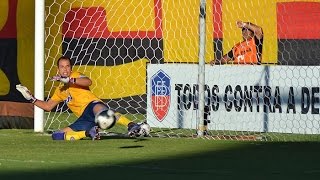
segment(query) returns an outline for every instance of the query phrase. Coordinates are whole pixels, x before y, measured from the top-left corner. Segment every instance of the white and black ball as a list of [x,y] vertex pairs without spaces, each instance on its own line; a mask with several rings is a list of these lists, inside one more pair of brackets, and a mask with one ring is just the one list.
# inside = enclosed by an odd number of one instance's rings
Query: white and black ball
[[105,110],[97,114],[95,118],[95,124],[96,122],[99,127],[99,128],[104,129],[109,129],[113,127],[115,125],[116,121],[116,117],[114,111],[110,110]]
[[146,137],[150,135],[151,128],[150,125],[145,122],[144,122],[140,124],[140,128],[139,135],[142,136]]

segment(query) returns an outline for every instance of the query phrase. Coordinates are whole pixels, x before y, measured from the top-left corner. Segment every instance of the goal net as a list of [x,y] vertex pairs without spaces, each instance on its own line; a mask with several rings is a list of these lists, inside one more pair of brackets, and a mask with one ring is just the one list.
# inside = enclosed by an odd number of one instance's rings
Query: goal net
[[[57,73],[56,60],[63,55],[71,57],[73,70],[80,71],[92,79],[93,83],[90,89],[111,108],[123,114],[135,122],[146,121],[152,126],[151,137],[196,137],[199,127],[204,137],[212,139],[263,140],[320,140],[319,96],[320,28],[320,0],[313,0],[298,2],[291,0],[244,0],[240,1],[228,0],[206,0],[206,9],[200,9],[200,1],[188,0],[169,1],[165,0],[83,0],[79,1],[47,0],[45,4],[45,95],[49,100],[57,84],[48,80]],[[242,30],[235,24],[238,20],[255,24],[263,28],[263,40],[261,64],[240,64],[235,63],[210,65],[210,61],[220,59],[242,40]],[[76,117],[68,109],[65,103],[60,103],[53,112],[46,113],[45,130],[58,130],[75,121]],[[199,16],[205,10],[204,34],[200,33]],[[126,127],[116,127],[110,131],[125,133]],[[206,64],[199,69],[199,61],[201,55]],[[199,77],[202,72],[205,78],[204,84],[200,84]],[[205,47],[203,54],[199,54],[201,45]],[[200,37],[205,39],[200,45]],[[205,87],[202,93],[200,87]]]

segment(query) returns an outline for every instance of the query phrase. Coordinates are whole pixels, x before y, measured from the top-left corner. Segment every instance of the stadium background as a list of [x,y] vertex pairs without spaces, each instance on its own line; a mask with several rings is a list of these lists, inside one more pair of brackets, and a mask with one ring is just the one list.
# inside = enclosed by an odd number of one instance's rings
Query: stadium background
[[[93,92],[118,110],[123,111],[122,107],[130,107],[129,113],[146,113],[146,63],[195,63],[198,59],[198,24],[199,2],[192,0],[185,0],[183,4],[178,1],[152,0],[131,1],[125,0],[120,2],[112,0],[107,3],[103,0],[75,2],[71,4],[62,0],[53,1],[47,0],[46,7],[50,4],[50,13],[47,17],[45,26],[47,37],[45,47],[45,51],[47,58],[45,65],[45,72],[49,72],[56,59],[63,54],[71,56],[76,69],[90,75],[92,79],[96,79],[92,87]],[[262,1],[244,0],[237,2],[230,0],[213,0],[207,2],[206,45],[206,62],[222,55],[232,48],[235,43],[241,41],[241,32],[235,25],[236,20],[250,21],[262,26],[264,31],[263,64],[289,65],[320,65],[315,60],[320,56],[319,45],[320,16],[314,16],[319,13],[320,0],[313,0],[297,2],[292,0],[276,0]],[[15,84],[22,83],[34,91],[34,0],[6,0],[0,2],[0,72],[0,128],[33,128],[33,105],[27,102],[15,89]],[[49,91],[52,83],[45,83],[45,96],[50,96]],[[85,13],[92,14],[92,18],[84,18]],[[92,25],[97,22],[102,23],[98,28]],[[83,21],[73,21],[71,20],[84,17]],[[81,28],[82,24],[90,25],[85,28]],[[117,78],[106,78],[111,74]],[[46,78],[55,74],[45,74]],[[138,15],[130,15],[134,12],[138,12]],[[105,19],[101,15],[105,13]]]

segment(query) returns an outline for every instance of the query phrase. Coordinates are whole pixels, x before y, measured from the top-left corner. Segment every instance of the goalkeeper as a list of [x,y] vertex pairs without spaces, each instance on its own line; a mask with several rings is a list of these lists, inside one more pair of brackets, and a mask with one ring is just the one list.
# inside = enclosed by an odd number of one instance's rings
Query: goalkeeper
[[250,22],[237,21],[236,24],[238,28],[241,28],[243,41],[237,44],[226,54],[220,59],[214,60],[210,62],[211,65],[218,64],[226,64],[230,63],[235,64],[256,64],[260,65],[261,63],[262,54],[263,40],[263,31],[261,27],[254,24]]
[[90,90],[89,87],[92,83],[91,79],[78,72],[72,71],[72,67],[70,58],[63,56],[57,60],[58,71],[58,75],[53,77],[52,80],[61,82],[62,84],[56,88],[54,93],[48,101],[37,100],[30,91],[25,86],[19,85],[16,86],[17,90],[21,92],[24,97],[38,107],[46,111],[50,111],[60,103],[60,102],[65,101],[67,105],[70,109],[78,118],[75,122],[66,127],[61,130],[55,132],[51,135],[53,140],[77,140],[89,137],[93,140],[100,139],[99,132],[99,128],[106,129],[111,128],[114,124],[109,124],[108,127],[101,127],[101,124],[97,123],[97,120],[101,114],[106,114],[105,112],[114,118],[114,122],[126,126],[128,129],[128,135],[131,137],[136,136],[140,136],[142,132],[150,132],[140,129],[144,127],[141,123],[138,124],[131,121],[119,113],[115,113],[109,109],[105,103],[94,95]]

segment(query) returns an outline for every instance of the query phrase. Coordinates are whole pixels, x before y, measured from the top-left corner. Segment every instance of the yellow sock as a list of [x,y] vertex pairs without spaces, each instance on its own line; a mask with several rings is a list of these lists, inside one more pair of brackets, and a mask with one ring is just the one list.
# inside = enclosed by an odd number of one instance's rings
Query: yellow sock
[[128,126],[129,123],[131,122],[133,122],[121,114],[119,113],[115,113],[117,118],[118,118],[117,123],[118,124],[125,125],[123,126]]
[[71,131],[67,131],[69,132],[65,132],[65,140],[79,140],[85,137],[86,137],[85,132],[86,131],[77,131],[79,132]]

